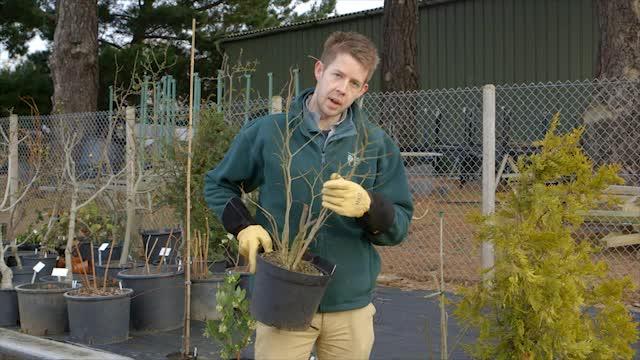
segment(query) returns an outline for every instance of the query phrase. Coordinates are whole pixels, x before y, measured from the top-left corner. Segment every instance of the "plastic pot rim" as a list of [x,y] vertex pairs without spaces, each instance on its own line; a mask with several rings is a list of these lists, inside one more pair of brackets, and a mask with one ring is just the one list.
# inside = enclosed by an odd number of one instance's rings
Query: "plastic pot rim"
[[[121,294],[101,296],[102,295],[96,295],[92,296],[88,295],[76,295],[72,293],[81,290],[79,289],[74,289],[70,291],[65,292],[63,295],[65,299],[82,302],[94,302],[114,299],[118,299],[126,297],[130,297],[133,294],[134,290],[130,288],[123,288]],[[109,287],[116,290],[120,288]]]
[[184,274],[184,270],[177,271],[165,272],[146,274],[126,274],[126,272],[133,270],[138,268],[129,269],[123,270],[118,273],[116,277],[120,279],[143,279],[162,278],[166,278]]
[[216,275],[215,272],[213,276],[212,274],[212,277],[205,279],[191,279],[192,284],[199,283],[213,283],[220,282],[224,280],[224,274]]
[[269,276],[300,285],[311,285],[323,283],[332,278],[332,275],[328,274],[323,270],[314,264],[313,265],[316,269],[322,273],[322,275],[312,275],[288,270],[265,260],[259,255],[255,272],[262,271],[270,274]]
[[139,234],[144,235],[152,235],[150,236],[157,235],[168,235],[174,233],[172,234],[182,233],[182,228],[167,228],[163,229],[155,229],[143,230],[139,231]]
[[[53,282],[49,283],[35,283],[33,284],[29,283],[21,284],[15,287],[15,290],[19,293],[37,294],[38,293],[64,293],[68,291],[73,289],[70,284],[66,284],[61,282]],[[52,284],[64,285],[64,287],[56,288],[37,288],[31,289],[27,287],[34,286],[41,286],[50,285]]]

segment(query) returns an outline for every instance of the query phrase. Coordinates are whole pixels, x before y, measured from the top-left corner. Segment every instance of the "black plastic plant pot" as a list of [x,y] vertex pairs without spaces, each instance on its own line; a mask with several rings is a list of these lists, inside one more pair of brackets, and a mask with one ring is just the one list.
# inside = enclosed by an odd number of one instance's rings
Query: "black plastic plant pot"
[[214,273],[224,273],[227,268],[227,264],[228,265],[226,260],[217,260],[219,261],[214,261],[210,262],[208,267],[211,272]]
[[145,266],[141,263],[135,263],[127,262],[124,266],[120,266],[118,260],[114,261],[112,260],[108,267],[108,272],[107,270],[107,266],[106,262],[103,262],[103,265],[98,265],[96,262],[95,268],[96,276],[99,278],[103,278],[106,270],[108,275],[108,280],[112,280],[117,281],[117,274],[121,271],[125,270]]
[[134,293],[131,300],[131,328],[136,331],[147,332],[173,330],[183,326],[184,298],[184,273],[182,269],[178,270],[176,266],[163,266],[160,271],[156,271],[156,266],[150,266],[150,274],[145,267],[130,269],[119,272],[117,277],[122,280],[123,287],[133,289]]
[[[12,281],[14,286],[16,286],[22,284],[30,283],[33,277],[33,275],[34,271],[30,268],[26,268],[26,267],[21,270],[16,267],[12,267],[11,269],[13,273],[13,276]],[[37,274],[36,277],[37,279]]]
[[32,270],[35,265],[39,262],[41,262],[46,265],[40,271],[37,275],[50,275],[57,262],[57,254],[48,254],[46,258],[44,255],[39,254],[35,255],[33,254],[29,255],[22,256],[22,264],[24,269]]
[[156,264],[160,262],[162,258],[160,251],[164,248],[171,248],[169,255],[164,257],[164,261],[168,264],[177,264],[178,250],[181,246],[182,234],[182,229],[177,228],[176,229],[150,230],[141,231],[140,234],[142,237],[146,256],[151,264]]
[[219,319],[220,315],[216,308],[217,303],[216,296],[217,291],[220,284],[224,278],[221,273],[220,275],[215,275],[209,279],[192,280],[191,291],[191,319],[194,320],[203,321]]
[[130,309],[132,289],[110,288],[116,294],[105,296],[78,295],[79,290],[73,290],[64,294],[67,304],[71,340],[88,345],[103,345],[117,343],[126,341],[129,336]]
[[311,261],[323,275],[310,275],[289,271],[263,260],[262,256],[258,256],[252,297],[259,300],[251,302],[250,311],[255,319],[267,325],[284,330],[296,331],[305,330],[310,326],[313,316],[317,311],[322,298],[333,274],[334,266],[326,261],[318,257],[314,257]]
[[63,294],[68,291],[73,290],[72,287],[65,283],[37,283],[17,285],[16,289],[18,300],[21,331],[28,334],[41,336],[48,335],[63,334],[68,328],[68,316],[66,303]]
[[12,327],[18,325],[19,316],[18,315],[19,313],[17,295],[15,289],[0,289],[0,326],[7,326]]
[[122,245],[117,245],[113,246],[113,251],[109,245],[100,255],[99,249],[101,245],[94,245],[94,263],[96,264],[96,268],[100,263],[101,260],[102,266],[106,266],[106,265],[109,260],[109,254],[111,250],[111,257],[110,264],[114,265],[118,263],[120,259],[122,252]]

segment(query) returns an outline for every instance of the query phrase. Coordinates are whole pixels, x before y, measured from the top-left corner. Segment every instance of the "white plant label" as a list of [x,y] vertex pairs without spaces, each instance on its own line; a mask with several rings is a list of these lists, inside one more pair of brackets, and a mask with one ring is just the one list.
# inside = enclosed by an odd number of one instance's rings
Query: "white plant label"
[[73,280],[72,283],[72,288],[75,288],[73,289],[77,288],[78,282],[77,280]]
[[101,251],[103,251],[107,249],[109,245],[109,243],[102,243],[98,250]]
[[160,251],[159,256],[169,256],[170,252],[171,252],[171,248],[162,247]]
[[68,275],[68,269],[64,268],[54,268],[51,274],[52,276],[65,277]]
[[37,273],[41,271],[45,266],[46,265],[42,262],[38,262],[33,268],[33,270]]
[[120,290],[123,290],[122,282],[120,280],[119,282],[119,286]]

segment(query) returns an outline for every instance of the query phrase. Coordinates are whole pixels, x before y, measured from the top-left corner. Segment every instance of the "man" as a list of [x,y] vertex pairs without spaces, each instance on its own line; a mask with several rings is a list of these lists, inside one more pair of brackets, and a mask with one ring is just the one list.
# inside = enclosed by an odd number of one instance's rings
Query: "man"
[[[293,101],[287,115],[277,114],[255,119],[240,131],[222,162],[205,176],[205,197],[209,205],[219,217],[228,231],[236,235],[242,254],[248,257],[251,271],[255,270],[255,257],[261,246],[267,252],[272,250],[269,222],[260,210],[254,220],[240,200],[241,189],[248,192],[260,187],[259,205],[277,219],[283,219],[285,210],[285,191],[280,156],[283,124],[291,123],[292,134],[288,141],[294,155],[291,166],[292,176],[296,176],[292,188],[293,205],[289,222],[296,225],[300,218],[302,203],[310,204],[321,192],[321,206],[333,211],[308,250],[335,264],[336,270],[310,327],[304,331],[285,331],[257,323],[255,359],[308,359],[314,343],[319,359],[368,359],[374,342],[372,293],[380,267],[380,258],[373,245],[396,245],[406,237],[413,209],[404,168],[398,148],[383,131],[366,120],[364,114],[354,102],[368,90],[368,83],[379,62],[376,48],[370,40],[357,33],[335,32],[326,40],[321,58],[314,66],[316,87],[305,91]],[[302,177],[321,177],[313,190],[313,181],[306,181]],[[310,210],[317,214],[321,209],[318,203]]]

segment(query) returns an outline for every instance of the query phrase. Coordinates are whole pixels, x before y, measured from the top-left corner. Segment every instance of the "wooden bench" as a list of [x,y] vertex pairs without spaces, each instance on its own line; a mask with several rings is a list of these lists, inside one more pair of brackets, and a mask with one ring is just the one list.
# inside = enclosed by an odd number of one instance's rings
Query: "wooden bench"
[[634,232],[629,234],[624,234],[616,232],[611,232],[599,240],[608,248],[610,248],[640,244],[640,187],[636,186],[630,186],[612,185],[603,191],[606,197],[616,200],[619,205],[619,209],[611,210],[591,210],[586,213],[585,217],[585,221],[611,224],[616,224],[630,226]]

